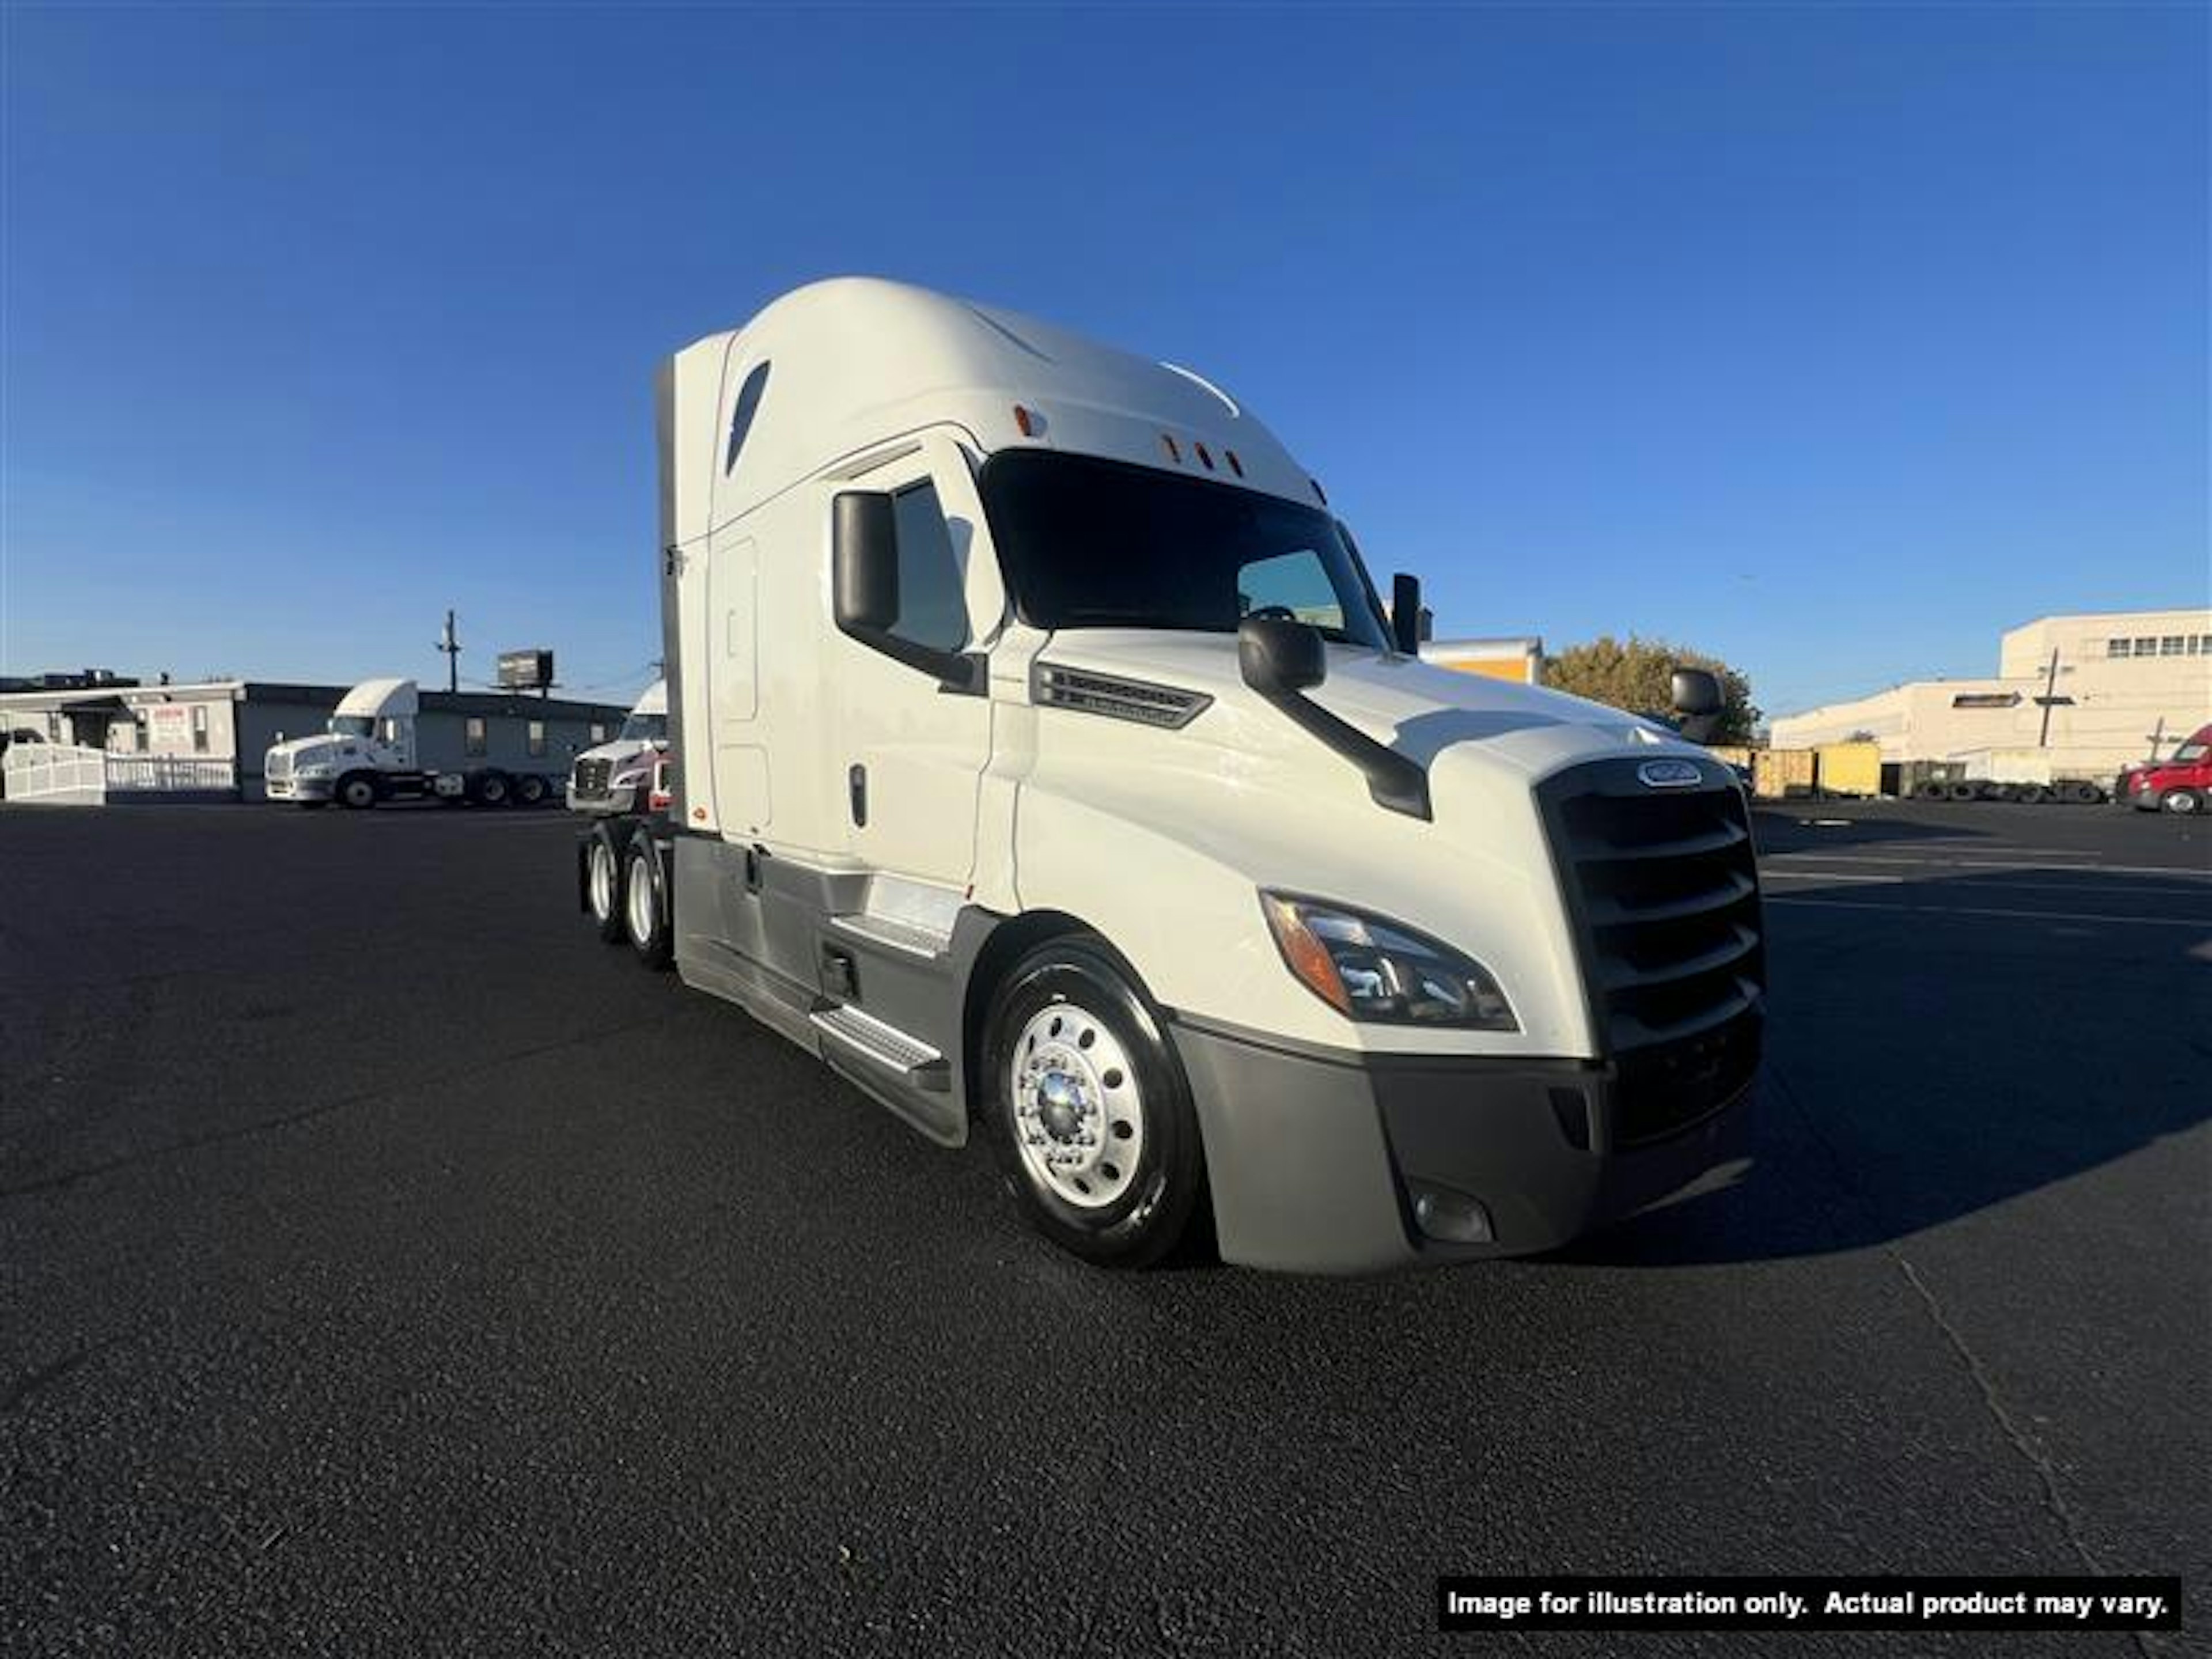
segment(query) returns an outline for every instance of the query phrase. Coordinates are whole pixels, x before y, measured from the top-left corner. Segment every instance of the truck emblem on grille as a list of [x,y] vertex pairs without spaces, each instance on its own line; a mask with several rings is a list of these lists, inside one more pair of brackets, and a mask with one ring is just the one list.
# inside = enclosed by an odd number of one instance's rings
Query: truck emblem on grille
[[1702,774],[1696,763],[1677,759],[1662,759],[1643,763],[1638,769],[1638,777],[1647,787],[1667,788],[1695,786],[1702,781]]

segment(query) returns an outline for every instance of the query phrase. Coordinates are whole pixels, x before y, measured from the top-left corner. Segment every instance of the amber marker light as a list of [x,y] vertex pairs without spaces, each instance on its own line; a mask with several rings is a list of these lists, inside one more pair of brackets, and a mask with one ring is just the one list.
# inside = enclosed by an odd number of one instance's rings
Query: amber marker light
[[1349,1017],[1352,1013],[1351,1001],[1328,949],[1309,927],[1293,903],[1273,894],[1263,894],[1261,900],[1272,933],[1285,962],[1294,975],[1329,1004]]

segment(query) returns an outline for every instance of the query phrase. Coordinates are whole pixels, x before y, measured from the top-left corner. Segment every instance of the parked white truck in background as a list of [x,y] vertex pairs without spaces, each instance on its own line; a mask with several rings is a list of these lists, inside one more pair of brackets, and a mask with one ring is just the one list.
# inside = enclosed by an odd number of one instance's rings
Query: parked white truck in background
[[[814,284],[678,353],[660,374],[661,582],[674,775],[665,815],[600,823],[579,842],[579,898],[609,934],[755,1014],[943,1146],[985,1136],[1033,1225],[1095,1262],[1156,1261],[1207,1211],[1225,1259],[1278,1268],[1342,1271],[1540,1250],[1705,1180],[1731,1163],[1762,1045],[1763,924],[1744,793],[1725,766],[1660,725],[1534,687],[1449,672],[1417,659],[1418,583],[1398,580],[1390,620],[1322,489],[1235,398],[1193,373],[1109,349],[1030,318],[881,281]],[[1694,672],[1680,677],[1679,706],[1709,716],[1718,689]]]
[[[466,763],[426,764],[417,737],[422,698],[415,680],[379,678],[357,684],[340,701],[322,734],[279,742],[266,750],[264,788],[268,799],[316,807],[334,800],[351,809],[366,809],[388,799],[434,799],[491,805],[536,805],[548,799],[561,784],[559,775],[525,766]],[[489,741],[489,716],[467,717],[470,731]],[[542,720],[532,742],[550,750]]]
[[624,813],[644,810],[656,763],[667,747],[668,720],[665,680],[655,680],[637,700],[615,739],[587,750],[577,757],[568,780],[566,799],[568,810],[597,815]]

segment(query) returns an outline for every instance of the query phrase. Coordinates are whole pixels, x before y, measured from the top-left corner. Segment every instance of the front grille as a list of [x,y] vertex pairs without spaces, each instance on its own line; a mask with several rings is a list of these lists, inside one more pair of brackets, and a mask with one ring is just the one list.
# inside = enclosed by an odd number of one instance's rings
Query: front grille
[[1751,830],[1743,795],[1717,763],[1698,763],[1703,781],[1694,787],[1655,788],[1641,777],[1639,760],[1624,757],[1571,769],[1539,785],[1537,798],[1564,885],[1602,1052],[1616,1066],[1613,1133],[1616,1143],[1650,1139],[1687,1125],[1726,1103],[1748,1081],[1759,1061],[1765,978],[1763,923]]
[[293,760],[289,752],[277,751],[266,756],[266,776],[270,779],[289,779],[293,772]]
[[1032,671],[1032,696],[1037,703],[1171,729],[1184,727],[1212,702],[1207,694],[1040,662]]
[[581,798],[605,798],[608,793],[612,763],[607,759],[579,759],[574,767],[573,782],[575,793]]

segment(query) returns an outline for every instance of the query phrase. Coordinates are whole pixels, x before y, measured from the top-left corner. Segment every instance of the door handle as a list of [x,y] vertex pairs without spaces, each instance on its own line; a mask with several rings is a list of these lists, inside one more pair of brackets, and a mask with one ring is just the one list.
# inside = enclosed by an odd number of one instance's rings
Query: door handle
[[855,763],[848,769],[848,796],[851,817],[855,827],[865,828],[868,821],[867,777],[865,765]]

